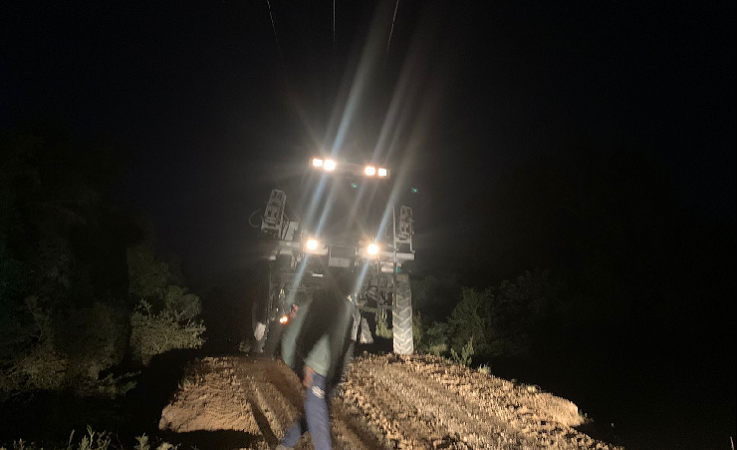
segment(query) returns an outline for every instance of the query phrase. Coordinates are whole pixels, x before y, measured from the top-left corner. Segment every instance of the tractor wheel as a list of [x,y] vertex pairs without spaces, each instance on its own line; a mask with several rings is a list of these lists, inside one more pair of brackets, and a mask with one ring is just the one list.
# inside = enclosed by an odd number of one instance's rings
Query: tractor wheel
[[[268,339],[270,330],[272,327],[270,314],[272,309],[272,293],[271,278],[272,264],[268,261],[261,261],[253,279],[252,306],[251,310],[253,342],[252,351],[255,353],[262,353]],[[258,337],[258,328],[261,328],[261,332]]]
[[277,319],[270,322],[266,335],[267,334],[263,348],[263,354],[266,356],[277,357],[279,352],[281,338],[285,328],[285,326],[279,323]]
[[[261,353],[267,339],[267,332],[265,315],[261,305],[254,303],[252,306],[252,339],[254,343],[252,346],[252,353]],[[258,328],[261,328],[260,332],[258,337]]]
[[392,324],[394,353],[401,354],[412,354],[414,349],[413,344],[413,320],[411,292],[409,278],[408,274],[398,274],[396,277],[396,294],[394,299]]

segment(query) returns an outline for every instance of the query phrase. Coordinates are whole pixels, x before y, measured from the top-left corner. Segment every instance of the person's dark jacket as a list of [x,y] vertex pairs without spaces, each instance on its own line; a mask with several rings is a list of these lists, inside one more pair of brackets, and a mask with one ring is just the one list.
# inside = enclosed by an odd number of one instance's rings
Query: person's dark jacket
[[349,300],[341,295],[338,291],[323,290],[314,294],[313,298],[302,305],[296,317],[289,325],[282,339],[282,356],[287,365],[302,378],[305,365],[310,366],[316,373],[326,376],[326,391],[330,392],[332,387],[339,382],[353,354],[360,317],[358,308]]

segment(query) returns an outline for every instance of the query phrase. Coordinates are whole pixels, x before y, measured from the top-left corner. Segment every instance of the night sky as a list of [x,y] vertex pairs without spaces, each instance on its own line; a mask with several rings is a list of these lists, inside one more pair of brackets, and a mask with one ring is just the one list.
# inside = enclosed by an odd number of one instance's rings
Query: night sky
[[[401,0],[390,46],[386,49],[395,2],[336,1],[336,33],[332,34],[332,2],[272,0],[274,31],[266,2],[245,0],[139,2],[101,1],[54,2],[16,1],[3,4],[0,32],[0,126],[9,130],[26,121],[44,117],[67,126],[78,140],[109,143],[126,158],[129,167],[115,194],[119,200],[150,213],[161,250],[182,257],[187,271],[196,277],[243,267],[256,233],[246,225],[248,216],[266,200],[273,179],[334,142],[342,116],[352,119],[342,148],[370,155],[376,147],[389,162],[411,162],[407,183],[419,186],[418,233],[438,236],[455,226],[455,212],[464,199],[486,195],[486,186],[522,160],[554,155],[576,145],[596,152],[624,148],[647,155],[664,169],[674,201],[694,216],[735,217],[736,87],[735,5],[731,2],[540,2],[449,2]],[[384,127],[393,136],[378,144]]]

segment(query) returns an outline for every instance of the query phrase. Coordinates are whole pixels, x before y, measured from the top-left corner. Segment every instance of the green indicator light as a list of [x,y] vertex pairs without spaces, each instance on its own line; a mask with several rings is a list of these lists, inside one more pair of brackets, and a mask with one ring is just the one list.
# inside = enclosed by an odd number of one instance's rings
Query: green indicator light
[[418,193],[418,189],[416,188],[412,188],[411,191],[412,193],[416,194]]
[[353,189],[357,189],[358,185],[356,183],[352,183],[351,186]]

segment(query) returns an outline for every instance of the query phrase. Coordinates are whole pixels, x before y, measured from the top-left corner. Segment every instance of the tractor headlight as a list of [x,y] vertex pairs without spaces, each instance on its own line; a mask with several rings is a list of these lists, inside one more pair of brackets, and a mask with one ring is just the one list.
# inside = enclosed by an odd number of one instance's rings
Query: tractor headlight
[[368,245],[367,249],[367,253],[370,255],[377,255],[379,251],[379,247],[376,244],[372,243]]
[[328,159],[323,161],[323,166],[325,170],[330,171],[334,170],[336,167],[336,163],[334,160]]
[[325,162],[321,159],[315,158],[312,161],[312,165],[315,167],[322,167],[324,163]]
[[372,176],[374,176],[376,173],[376,168],[372,166],[366,166],[364,170],[365,175]]
[[319,245],[319,241],[315,239],[311,238],[312,239],[308,239],[306,243],[306,248],[309,250],[314,250],[318,249]]
[[388,173],[387,169],[383,168],[379,168],[378,171],[378,176],[383,177],[387,177]]

